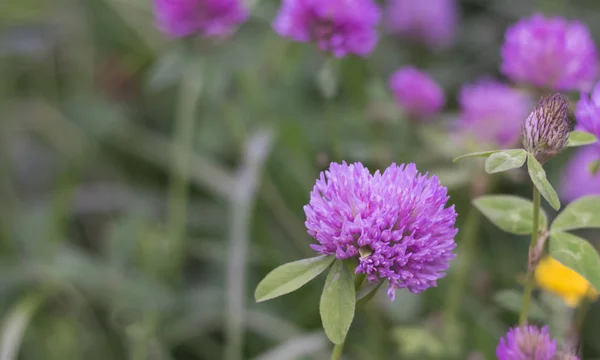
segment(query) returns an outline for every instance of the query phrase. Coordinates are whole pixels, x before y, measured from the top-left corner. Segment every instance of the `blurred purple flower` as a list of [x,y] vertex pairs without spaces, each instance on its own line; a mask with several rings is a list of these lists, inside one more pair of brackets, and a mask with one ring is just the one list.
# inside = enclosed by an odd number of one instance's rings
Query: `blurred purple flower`
[[595,44],[586,26],[578,21],[568,21],[560,17],[547,18],[540,14],[536,14],[529,18],[522,19],[507,29],[505,36],[505,41],[501,51],[502,59],[501,71],[515,82],[530,84],[555,90],[588,90],[597,72],[597,58]]
[[415,294],[436,285],[436,280],[443,277],[451,259],[455,257],[452,251],[456,245],[454,239],[457,232],[454,226],[457,215],[453,206],[445,208],[448,200],[447,189],[441,185],[436,177],[419,174],[414,164],[400,165],[392,164],[382,175],[378,170],[373,176],[361,163],[343,164],[332,163],[328,171],[322,172],[311,193],[309,204],[304,207],[307,218],[306,225],[308,231],[320,244],[310,246],[321,254],[335,255],[339,259],[357,257],[360,262],[355,272],[366,274],[369,282],[388,280],[389,284],[387,293],[393,300],[396,288],[406,288]]
[[563,174],[560,190],[560,194],[562,198],[569,202],[577,199],[583,196],[590,195],[600,195],[600,173],[593,175],[589,166],[595,161],[600,160],[600,147],[595,145],[584,147],[578,150],[568,163]]
[[460,117],[457,125],[461,134],[474,141],[481,147],[489,146],[494,147],[509,148],[514,146],[520,138],[521,124],[528,115],[532,105],[531,100],[527,95],[495,80],[489,79],[483,79],[477,82],[463,86],[460,91],[458,100],[461,108]]
[[577,104],[576,112],[575,113],[577,121],[576,129],[579,130],[588,132],[593,134],[600,138],[600,83],[598,83],[593,90],[591,94],[582,93],[580,99]]
[[332,53],[336,57],[340,58],[348,54],[363,56],[370,54],[375,48],[378,38],[376,27],[380,17],[380,10],[373,0],[283,0],[283,4],[273,24],[274,29],[282,36],[300,42],[315,42],[321,50]]
[[498,346],[496,352],[498,360],[553,360],[556,353],[557,344],[555,340],[551,339],[547,326],[540,329],[535,326],[523,326],[510,329],[507,333],[504,338],[501,338]]
[[458,20],[458,12],[456,0],[388,0],[386,25],[390,32],[422,43],[433,48],[441,48],[448,47],[452,42]]
[[445,103],[445,96],[442,89],[428,74],[410,66],[406,66],[397,70],[390,78],[390,87],[398,104],[412,116],[417,118],[424,119],[429,118],[436,114],[441,110]]
[[233,31],[235,27],[245,21],[249,15],[249,11],[244,5],[243,0],[154,0],[154,10],[158,27],[161,31],[174,38],[183,37],[196,34],[209,37],[227,36]]

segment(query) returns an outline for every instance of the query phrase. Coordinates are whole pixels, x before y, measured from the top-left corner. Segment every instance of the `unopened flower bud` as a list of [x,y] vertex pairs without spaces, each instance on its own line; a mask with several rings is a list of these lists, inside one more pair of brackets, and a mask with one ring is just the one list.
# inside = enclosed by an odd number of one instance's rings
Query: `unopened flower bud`
[[543,97],[535,108],[524,122],[522,128],[522,139],[524,148],[529,152],[533,154],[540,163],[544,163],[562,150],[567,144],[571,126],[568,116],[568,100],[562,95],[557,93],[549,96]]

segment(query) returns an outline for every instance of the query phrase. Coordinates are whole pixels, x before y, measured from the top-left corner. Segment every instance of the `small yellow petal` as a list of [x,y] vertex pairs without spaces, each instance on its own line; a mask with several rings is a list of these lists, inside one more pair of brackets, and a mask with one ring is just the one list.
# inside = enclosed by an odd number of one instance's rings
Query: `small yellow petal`
[[560,296],[569,307],[574,308],[578,306],[581,300],[581,297],[573,294],[568,294],[570,295],[566,295]]
[[535,272],[535,279],[538,286],[542,289],[560,296],[569,306],[574,307],[578,305],[583,297],[587,297],[593,300],[597,299],[598,293],[591,286],[587,280],[573,270],[563,265],[552,257],[546,256],[539,263]]

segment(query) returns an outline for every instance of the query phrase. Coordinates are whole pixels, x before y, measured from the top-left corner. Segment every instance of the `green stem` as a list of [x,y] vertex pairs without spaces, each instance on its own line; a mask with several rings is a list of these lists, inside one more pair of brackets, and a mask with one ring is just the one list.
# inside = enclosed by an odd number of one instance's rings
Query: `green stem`
[[467,216],[461,229],[462,235],[460,245],[461,249],[460,256],[460,262],[455,274],[454,283],[451,287],[448,295],[445,310],[445,316],[448,321],[453,320],[460,306],[461,299],[464,293],[470,268],[474,255],[477,242],[477,234],[479,229],[479,225],[481,221],[481,213],[472,206],[468,211]]
[[[519,319],[519,324],[524,325],[527,321],[534,281],[535,263],[532,266],[532,259],[529,259],[528,264],[528,272],[526,282],[524,289],[523,299],[521,311]],[[529,255],[530,256],[535,253],[534,249],[536,248],[539,235],[539,224],[540,202],[540,193],[536,186],[533,186],[533,217],[532,232]]]
[[343,350],[344,342],[340,343],[342,344],[337,344],[335,345],[331,355],[330,360],[337,360],[341,359],[341,357]]
[[178,271],[182,261],[187,214],[187,204],[190,173],[190,162],[193,150],[193,140],[196,103],[200,95],[201,89],[202,66],[197,58],[190,58],[183,76],[179,92],[179,101],[175,123],[175,137],[171,155],[172,166],[171,171],[171,180],[168,191],[168,212],[167,229],[170,241],[170,245],[174,256],[173,263]]

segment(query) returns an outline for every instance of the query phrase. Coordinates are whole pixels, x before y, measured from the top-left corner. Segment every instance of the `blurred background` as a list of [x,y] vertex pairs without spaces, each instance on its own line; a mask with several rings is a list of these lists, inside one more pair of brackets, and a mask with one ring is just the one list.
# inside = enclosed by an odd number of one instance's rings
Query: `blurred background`
[[[376,50],[369,58],[346,57],[331,67],[314,45],[291,42],[277,35],[270,26],[280,4],[274,0],[253,0],[251,18],[228,40],[214,42],[169,40],[155,28],[151,0],[3,0],[0,9],[0,359],[135,359],[209,360],[225,358],[226,352],[255,360],[327,359],[331,346],[321,328],[318,306],[324,275],[292,294],[263,303],[255,304],[252,291],[263,276],[281,263],[315,255],[304,226],[304,209],[316,177],[333,161],[362,161],[372,170],[385,168],[392,162],[415,162],[420,170],[438,175],[450,191],[450,203],[457,205],[459,230],[471,205],[472,181],[483,168],[475,161],[453,164],[452,157],[468,151],[447,135],[457,117],[456,95],[461,86],[482,76],[499,76],[499,52],[506,26],[536,11],[580,19],[588,25],[595,39],[600,39],[600,3],[595,0],[464,0],[459,3],[460,18],[452,46],[436,51],[383,32]],[[398,290],[394,303],[382,292],[356,314],[343,355],[349,359],[494,359],[497,341],[518,318],[520,280],[525,271],[528,237],[507,235],[482,218],[473,256],[460,258],[461,236],[457,237],[459,255],[438,285],[420,295]],[[411,122],[398,109],[388,88],[388,78],[398,67],[412,64],[430,73],[444,88],[447,98],[446,113],[425,125]],[[572,311],[552,295],[538,293],[531,317],[549,324],[558,338],[568,326]],[[592,303],[582,336],[584,359],[600,358],[600,309]],[[494,192],[530,196],[531,186],[523,169],[494,177]],[[548,166],[550,182],[558,185],[563,165],[573,153],[568,149]],[[462,280],[455,274],[465,260],[469,269]],[[181,146],[187,139],[194,145],[189,159]],[[544,203],[551,218],[556,214]]]

